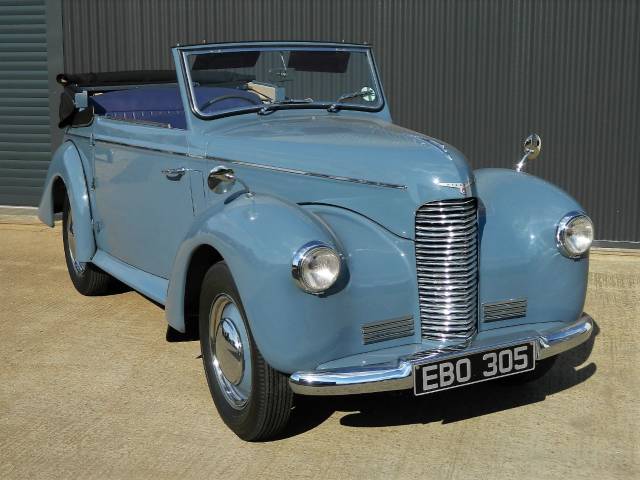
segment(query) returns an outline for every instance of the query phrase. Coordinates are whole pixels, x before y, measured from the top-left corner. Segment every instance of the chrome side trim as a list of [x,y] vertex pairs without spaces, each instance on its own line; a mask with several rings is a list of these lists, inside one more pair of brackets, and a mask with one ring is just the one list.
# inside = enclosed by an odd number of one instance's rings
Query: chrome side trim
[[330,180],[347,182],[386,188],[399,189],[404,190],[408,188],[406,185],[395,184],[356,178],[332,175],[300,170],[286,168],[269,165],[265,165],[235,160],[226,159],[213,156],[206,156],[207,159],[216,161],[229,162],[235,165],[243,166],[247,167],[298,175],[307,176]]
[[188,157],[193,157],[186,152],[182,152],[168,149],[163,149],[132,144],[110,140],[98,137],[94,138],[96,143],[125,147],[154,152],[167,154],[171,154],[179,156]]
[[[395,184],[348,177],[339,176],[279,167],[235,160],[226,159],[214,156],[200,156],[168,149],[162,149],[125,143],[101,138],[96,138],[96,142],[156,152],[175,155],[230,163],[236,165],[291,174],[307,176],[329,180],[347,182],[378,187],[406,190],[408,187],[404,185]],[[69,133],[66,134],[86,138],[85,136]]]
[[593,331],[593,319],[584,313],[579,320],[568,326],[536,337],[526,336],[510,338],[507,343],[503,340],[493,343],[472,344],[465,348],[455,348],[420,352],[410,357],[400,359],[395,365],[387,364],[364,367],[359,366],[339,369],[294,372],[290,377],[289,384],[294,393],[304,395],[342,395],[368,393],[396,390],[413,389],[414,382],[413,375],[415,365],[435,362],[461,354],[493,349],[505,346],[534,341],[537,361],[548,358],[573,348],[588,340]]
[[110,114],[105,114],[104,118],[109,120],[116,121],[133,124],[162,128],[169,129],[173,128],[170,123],[162,122],[158,122],[150,120],[130,118],[122,118],[110,116]]

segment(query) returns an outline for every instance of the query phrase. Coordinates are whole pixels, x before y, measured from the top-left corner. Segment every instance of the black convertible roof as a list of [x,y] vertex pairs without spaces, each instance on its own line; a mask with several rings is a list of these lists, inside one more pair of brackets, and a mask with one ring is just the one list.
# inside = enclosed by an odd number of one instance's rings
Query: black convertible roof
[[[100,87],[105,89],[124,86],[162,84],[172,84],[177,82],[176,72],[172,70],[139,70],[137,71],[96,72],[69,74],[63,73],[57,76],[58,83],[66,87]],[[254,76],[223,70],[202,70],[192,72],[192,78],[196,81],[206,84],[232,84],[236,82],[246,82],[254,80]]]
[[175,70],[139,70],[137,71],[96,72],[68,74],[63,72],[57,76],[58,83],[64,86],[70,85],[83,86],[116,86],[136,84],[151,84],[176,83],[177,79]]

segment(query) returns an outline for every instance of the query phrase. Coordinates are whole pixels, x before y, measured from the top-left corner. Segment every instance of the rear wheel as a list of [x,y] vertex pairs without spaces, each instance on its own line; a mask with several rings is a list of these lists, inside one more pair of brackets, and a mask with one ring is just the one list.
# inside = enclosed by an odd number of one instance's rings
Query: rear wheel
[[225,262],[219,262],[210,268],[204,278],[200,297],[199,328],[204,368],[210,391],[217,409],[225,424],[241,438],[248,441],[266,440],[277,435],[287,424],[292,406],[292,392],[289,387],[287,376],[271,368],[262,357],[254,342],[237,288]]
[[63,209],[63,243],[66,262],[69,275],[77,291],[82,294],[88,296],[101,295],[107,293],[112,285],[114,280],[111,276],[92,264],[87,262],[81,262],[77,261],[76,248],[76,238],[74,224],[73,214],[68,197],[66,197]]

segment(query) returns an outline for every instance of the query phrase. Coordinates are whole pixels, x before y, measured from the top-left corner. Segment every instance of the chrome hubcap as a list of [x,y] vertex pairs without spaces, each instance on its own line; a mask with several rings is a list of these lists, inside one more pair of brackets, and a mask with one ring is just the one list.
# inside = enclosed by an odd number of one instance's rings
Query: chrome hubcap
[[227,318],[223,318],[218,326],[215,339],[215,350],[220,370],[226,379],[234,385],[238,385],[241,381],[244,368],[242,345],[239,334],[231,321]]
[[85,268],[84,263],[78,262],[76,259],[76,242],[74,230],[74,226],[72,212],[73,211],[69,210],[66,229],[67,231],[67,240],[71,262],[75,271],[80,274],[84,272]]
[[227,402],[235,409],[242,409],[246,404],[251,390],[251,362],[247,330],[239,310],[234,302],[229,296],[223,294],[216,297],[210,312],[209,325],[209,343],[213,369],[218,384]]

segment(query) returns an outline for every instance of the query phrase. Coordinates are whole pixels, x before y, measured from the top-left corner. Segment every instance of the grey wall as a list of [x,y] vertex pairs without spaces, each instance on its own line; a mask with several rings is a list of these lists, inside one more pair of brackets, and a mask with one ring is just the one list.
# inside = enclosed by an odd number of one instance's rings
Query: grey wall
[[38,202],[49,162],[51,149],[49,117],[46,9],[45,0],[0,0],[0,205],[34,205]]
[[473,1],[431,0],[278,0],[173,1],[169,0],[63,0],[65,67],[69,72],[168,67],[170,46],[177,43],[262,39],[342,40],[373,43],[395,122],[446,140],[464,151],[474,167],[496,166],[509,167],[519,157],[521,140],[533,130],[543,137],[543,153],[528,170],[564,188],[580,200],[595,220],[598,239],[640,242],[640,170],[635,145],[639,129],[640,41],[640,2],[633,0],[502,0]]

